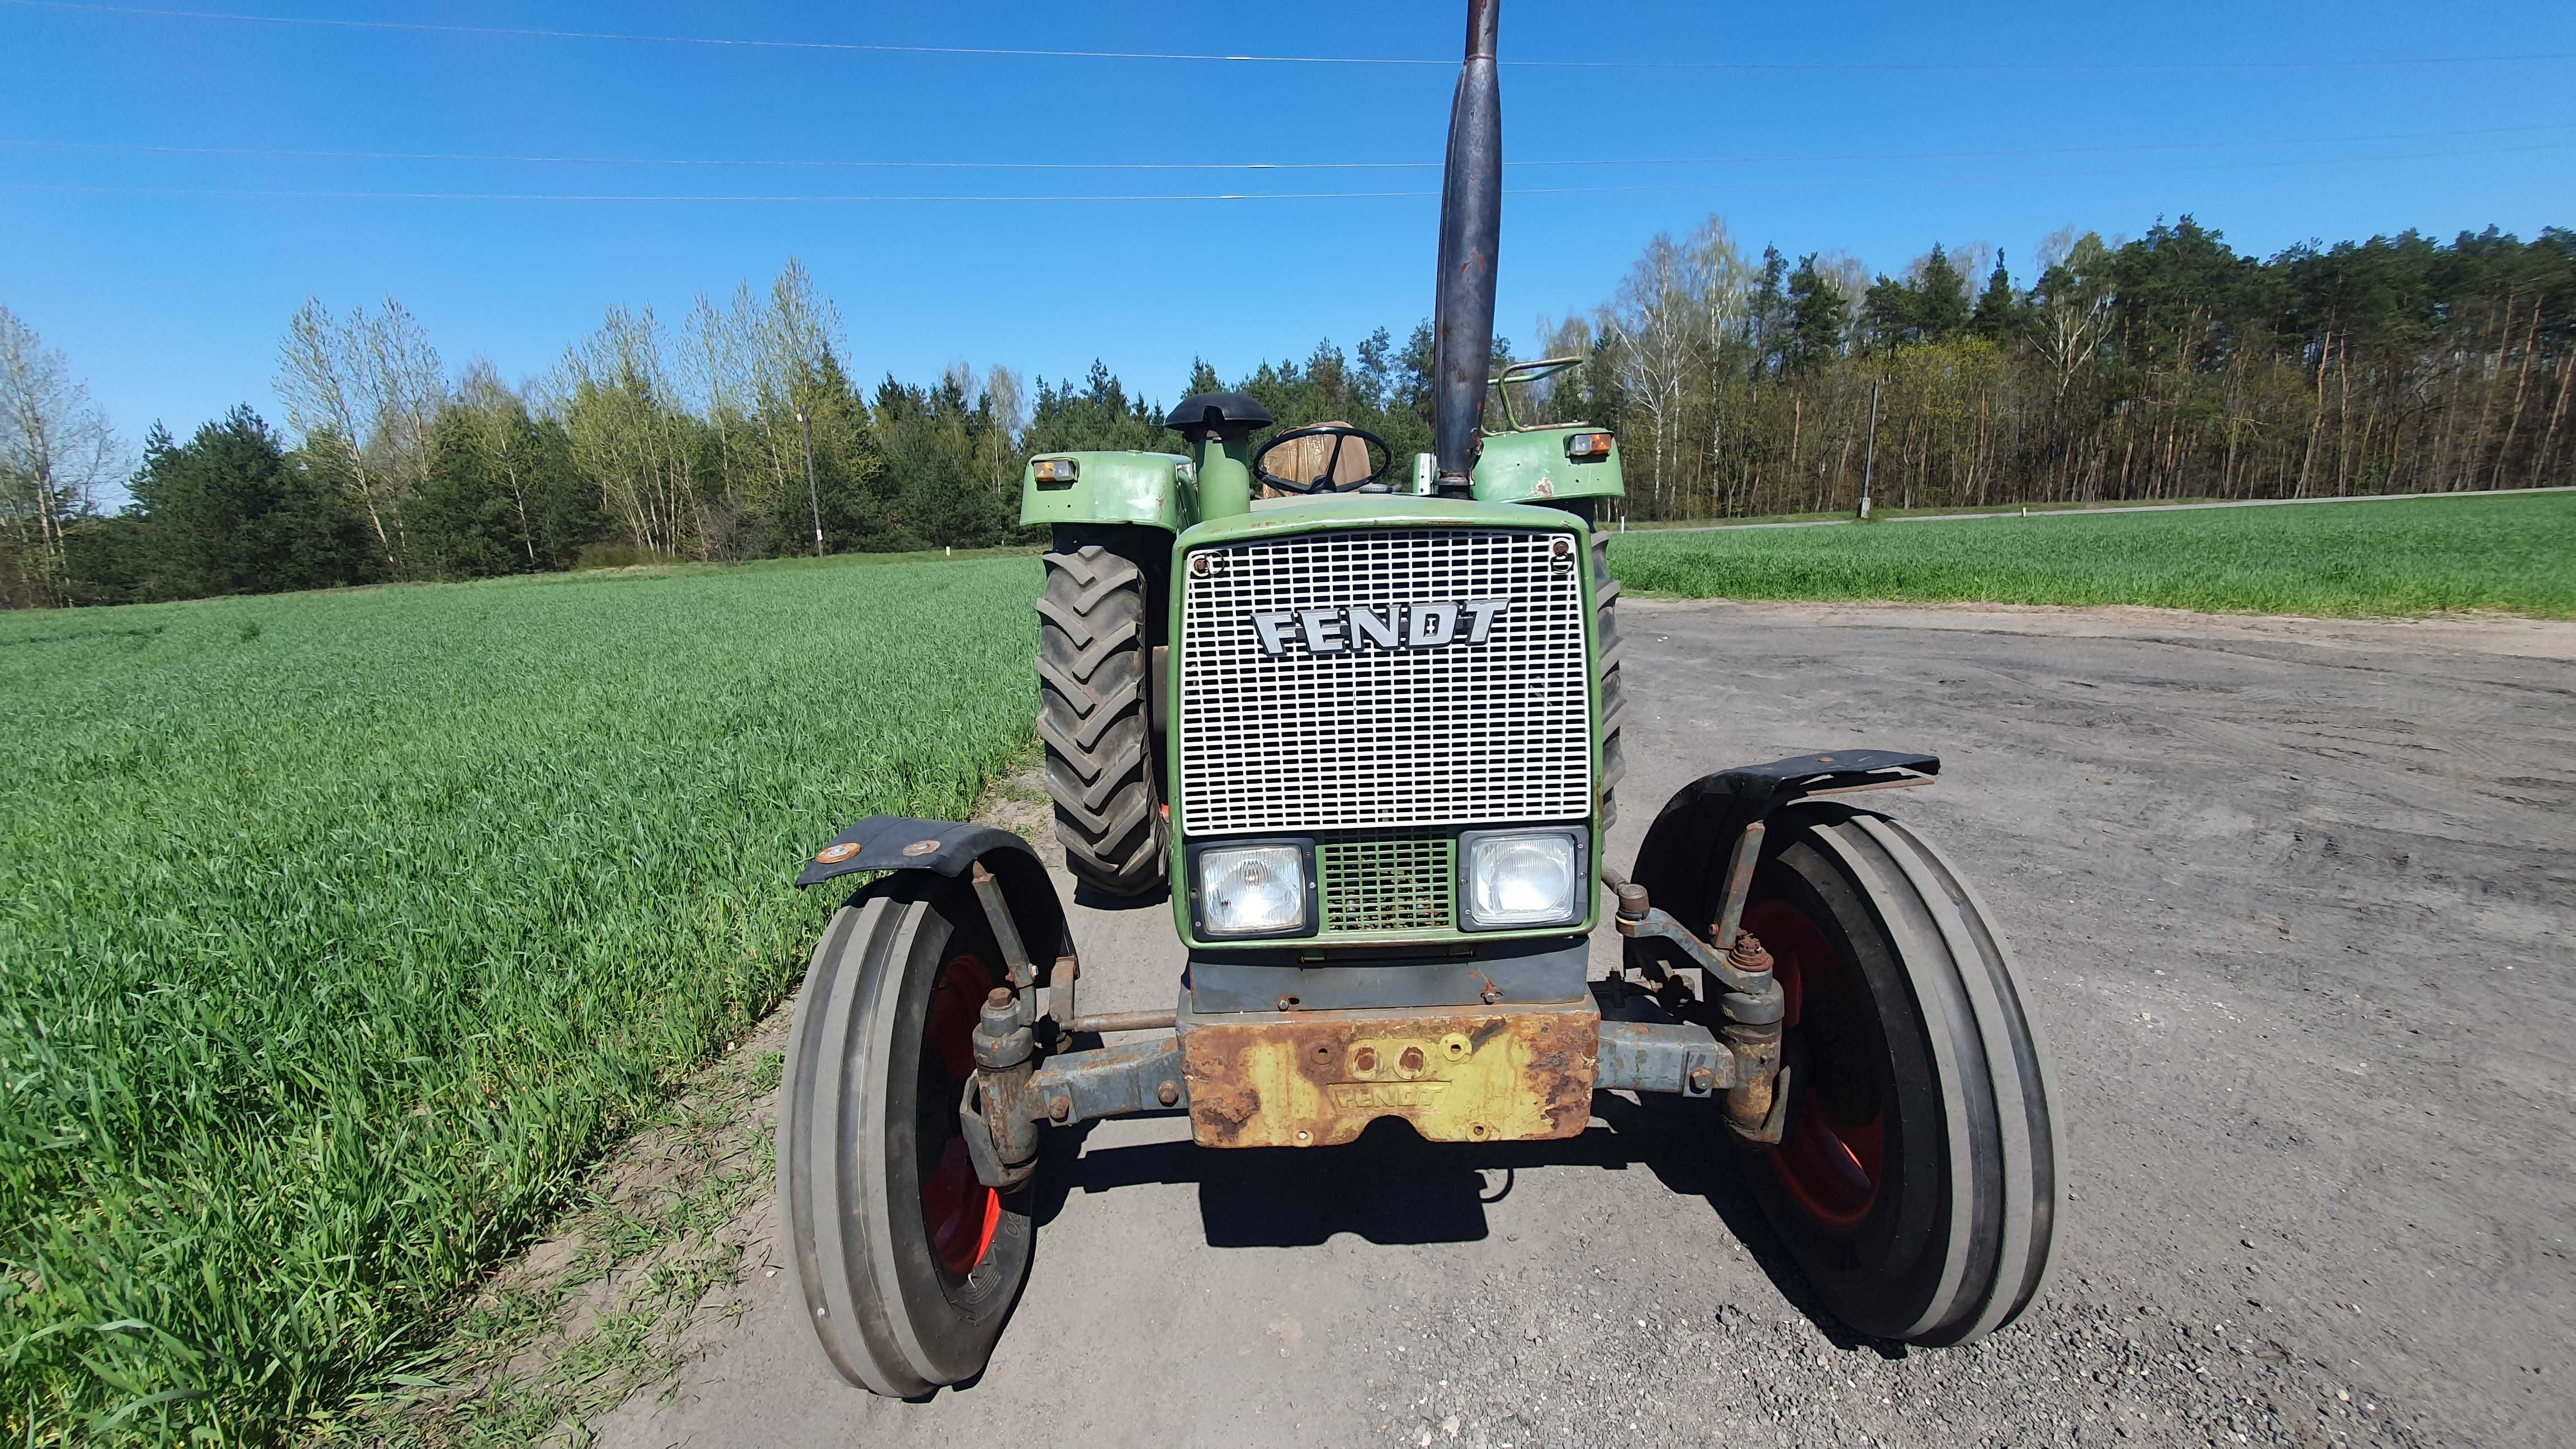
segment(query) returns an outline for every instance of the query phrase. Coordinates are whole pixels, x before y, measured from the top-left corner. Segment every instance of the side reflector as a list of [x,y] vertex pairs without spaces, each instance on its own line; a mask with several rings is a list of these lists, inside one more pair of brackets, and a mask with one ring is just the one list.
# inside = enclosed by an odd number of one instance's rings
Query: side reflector
[[1039,459],[1032,464],[1035,480],[1042,483],[1070,483],[1076,480],[1078,472],[1076,461],[1071,459]]
[[1585,460],[1606,457],[1612,448],[1613,436],[1607,432],[1579,432],[1568,436],[1565,447],[1567,458],[1575,460]]

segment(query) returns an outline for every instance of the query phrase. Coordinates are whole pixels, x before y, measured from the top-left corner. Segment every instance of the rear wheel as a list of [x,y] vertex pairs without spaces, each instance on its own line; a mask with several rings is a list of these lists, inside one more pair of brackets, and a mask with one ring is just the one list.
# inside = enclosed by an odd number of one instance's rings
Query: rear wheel
[[1764,1153],[1750,1180],[1755,1197],[1828,1308],[1853,1327],[1878,1336],[1930,1345],[1964,1343],[2012,1321],[2040,1291],[2048,1267],[2062,1193],[2062,1147],[2054,1121],[2050,1073],[2021,1001],[2009,951],[1958,874],[1923,840],[1885,815],[1819,803],[1776,814],[1743,923],[1771,953],[1785,999],[1783,1087],[1787,1115],[1782,1142]]
[[1045,766],[1067,868],[1082,883],[1114,895],[1145,895],[1164,884],[1166,833],[1154,778],[1148,660],[1151,643],[1148,579],[1140,564],[1095,542],[1045,554],[1046,585],[1038,607],[1043,627],[1037,664],[1042,706],[1038,732],[1045,746]]
[[817,951],[798,1000],[782,1086],[778,1155],[783,1227],[803,1291],[807,1321],[828,1358],[847,1380],[881,1394],[913,1398],[980,1373],[1025,1278],[1033,1241],[1025,1194],[999,1194],[976,1180],[957,1112],[973,1066],[973,1032],[982,1001],[1002,980],[993,946],[970,897],[880,895],[836,913]]

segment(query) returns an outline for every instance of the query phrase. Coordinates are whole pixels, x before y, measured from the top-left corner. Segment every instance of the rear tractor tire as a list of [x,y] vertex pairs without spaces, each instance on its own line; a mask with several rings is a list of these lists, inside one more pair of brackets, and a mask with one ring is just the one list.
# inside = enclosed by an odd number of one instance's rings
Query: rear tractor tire
[[2021,1000],[2010,951],[1955,868],[1917,834],[1876,812],[1816,801],[1775,813],[1742,924],[1770,951],[1784,996],[1784,1139],[1751,1163],[1750,1190],[1827,1308],[1853,1328],[1884,1338],[1932,1346],[1966,1343],[2013,1321],[2042,1290],[2062,1209],[2064,1158],[2051,1071]]
[[1003,980],[999,957],[973,898],[946,881],[903,885],[840,909],[829,924],[798,997],[782,1082],[777,1153],[783,1234],[801,1286],[805,1318],[827,1358],[848,1381],[882,1395],[912,1399],[980,1374],[1027,1275],[1034,1235],[1027,1190],[1003,1195],[979,1183],[961,1133],[959,1107],[974,1066],[973,1034],[982,1002]]
[[1149,894],[1165,884],[1167,835],[1155,778],[1150,699],[1148,581],[1140,565],[1094,542],[1044,556],[1046,586],[1038,607],[1043,629],[1037,662],[1042,704],[1038,730],[1045,749],[1045,769],[1067,867],[1082,884],[1119,897]]

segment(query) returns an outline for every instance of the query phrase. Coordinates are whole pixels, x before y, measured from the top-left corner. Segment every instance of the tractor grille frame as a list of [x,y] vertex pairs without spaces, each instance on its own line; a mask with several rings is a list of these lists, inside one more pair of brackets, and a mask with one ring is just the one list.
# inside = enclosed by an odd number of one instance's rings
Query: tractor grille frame
[[[1188,837],[1586,820],[1593,806],[1592,704],[1587,611],[1571,531],[1415,525],[1264,537],[1192,550],[1182,568],[1177,642],[1179,816]],[[1352,607],[1401,610],[1424,602],[1510,599],[1483,645],[1264,654],[1252,614]]]

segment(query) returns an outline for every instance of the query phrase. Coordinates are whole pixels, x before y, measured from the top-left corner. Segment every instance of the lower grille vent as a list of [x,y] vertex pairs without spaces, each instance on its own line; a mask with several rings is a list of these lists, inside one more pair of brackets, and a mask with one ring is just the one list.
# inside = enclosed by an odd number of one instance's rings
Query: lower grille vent
[[1454,837],[1443,831],[1391,830],[1322,838],[1317,845],[1317,865],[1322,906],[1321,936],[1448,930],[1453,922]]

